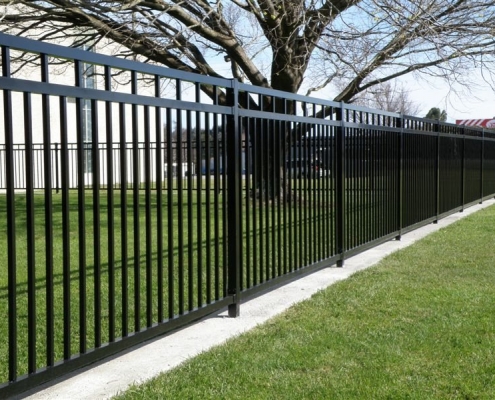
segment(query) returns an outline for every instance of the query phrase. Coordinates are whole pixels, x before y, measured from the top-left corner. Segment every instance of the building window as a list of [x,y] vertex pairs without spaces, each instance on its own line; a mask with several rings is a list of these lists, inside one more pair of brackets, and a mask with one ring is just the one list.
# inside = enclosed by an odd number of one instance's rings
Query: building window
[[[82,137],[84,145],[84,151],[83,168],[85,173],[89,173],[93,172],[92,161],[92,150],[91,152],[93,126],[92,125],[92,104],[90,99],[82,99]],[[82,87],[93,89],[96,87],[95,76],[95,69],[93,64],[82,63]],[[84,50],[91,51],[91,48],[84,44],[82,48]]]

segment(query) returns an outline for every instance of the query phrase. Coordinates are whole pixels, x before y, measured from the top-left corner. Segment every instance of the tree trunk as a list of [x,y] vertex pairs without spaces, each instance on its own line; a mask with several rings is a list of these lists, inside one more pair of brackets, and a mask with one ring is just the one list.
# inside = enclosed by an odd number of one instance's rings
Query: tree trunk
[[[291,124],[283,119],[279,120],[256,120],[250,119],[248,123],[243,126],[248,136],[249,144],[251,150],[252,170],[254,185],[254,192],[257,196],[261,196],[264,200],[269,201],[285,195],[290,199],[290,188],[288,176],[287,166],[290,161],[291,150],[294,140]],[[294,109],[291,102],[286,102],[277,100],[275,105],[270,104],[265,111],[270,111],[274,110],[279,114],[289,115],[294,113]]]

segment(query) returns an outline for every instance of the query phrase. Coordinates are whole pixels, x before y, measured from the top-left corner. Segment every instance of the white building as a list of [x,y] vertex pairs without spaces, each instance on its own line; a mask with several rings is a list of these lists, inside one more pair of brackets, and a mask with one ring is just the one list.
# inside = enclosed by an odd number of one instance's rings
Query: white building
[[[107,149],[109,145],[113,147],[113,185],[119,185],[121,178],[120,151],[124,136],[127,150],[127,183],[132,184],[135,178],[134,170],[138,167],[139,185],[145,181],[145,154],[146,140],[151,144],[151,164],[156,153],[156,118],[157,108],[137,105],[110,103],[99,100],[93,103],[91,99],[77,99],[68,95],[65,100],[66,112],[66,135],[69,148],[70,167],[69,176],[70,187],[74,188],[82,183],[78,181],[76,152],[79,132],[83,151],[84,185],[92,185],[95,172],[92,148],[93,141],[96,137],[99,149],[99,184],[107,185],[108,154]],[[59,96],[42,96],[34,87],[28,101],[23,92],[11,91],[13,110],[12,116],[15,165],[15,188],[24,188],[26,176],[25,165],[25,143],[29,141],[28,134],[33,145],[34,169],[33,174],[35,188],[44,188],[44,175],[43,150],[49,144],[52,154],[52,180],[54,185],[61,180],[60,161],[60,152],[62,140],[62,114]],[[104,66],[84,62],[80,64],[81,77],[76,85],[76,73],[77,67],[75,61],[49,57],[46,79],[50,84],[101,90],[106,86]],[[39,84],[44,81],[39,55],[34,53],[28,54],[11,49],[11,77]],[[112,69],[110,86],[112,92],[132,94],[132,72]],[[136,74],[137,85],[133,94],[148,96],[155,96],[155,87],[153,77]],[[2,112],[0,127],[0,189],[5,188],[5,145],[4,116]],[[84,50],[110,55],[118,53],[120,47],[107,41],[100,41],[93,48]],[[45,127],[49,127],[50,136],[49,143],[44,140]],[[154,180],[156,175],[156,167],[152,164],[150,180]],[[4,109],[3,94],[0,98],[0,108]],[[111,142],[108,141],[107,129],[111,129]],[[134,144],[138,143],[138,151],[133,153]],[[43,107],[43,103],[48,104],[47,113]],[[67,47],[71,43],[56,43]],[[149,132],[147,140],[145,131]]]

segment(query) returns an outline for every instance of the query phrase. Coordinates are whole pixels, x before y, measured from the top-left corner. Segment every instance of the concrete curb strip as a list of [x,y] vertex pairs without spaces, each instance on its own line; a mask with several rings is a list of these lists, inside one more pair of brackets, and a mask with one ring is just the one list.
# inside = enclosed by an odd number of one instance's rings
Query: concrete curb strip
[[227,318],[226,310],[203,319],[183,329],[139,346],[111,359],[96,364],[51,385],[43,387],[35,393],[31,391],[26,398],[31,400],[50,399],[106,399],[126,390],[132,383],[140,383],[177,366],[186,360],[248,330],[282,312],[294,304],[309,298],[318,291],[359,271],[374,265],[390,253],[408,246],[431,233],[483,208],[495,204],[493,199],[471,207],[462,212],[453,214],[441,220],[436,224],[431,224],[403,235],[401,241],[391,241],[346,260],[343,268],[329,267],[274,289],[242,304],[241,317],[234,319]]

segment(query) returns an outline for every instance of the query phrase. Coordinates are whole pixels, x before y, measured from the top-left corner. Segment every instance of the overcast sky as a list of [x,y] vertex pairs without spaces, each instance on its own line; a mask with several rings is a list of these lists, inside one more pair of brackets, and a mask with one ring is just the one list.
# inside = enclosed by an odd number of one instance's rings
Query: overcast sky
[[[411,100],[419,105],[420,110],[417,116],[424,117],[433,106],[447,111],[448,121],[454,123],[458,119],[492,119],[495,115],[495,91],[491,88],[489,83],[485,82],[480,78],[478,86],[467,88],[457,85],[451,88],[448,84],[441,80],[432,78],[427,81],[422,80],[418,81],[413,76],[402,78],[401,82],[408,91]],[[330,87],[326,89],[312,94],[314,97],[325,98],[331,97],[335,95]]]

